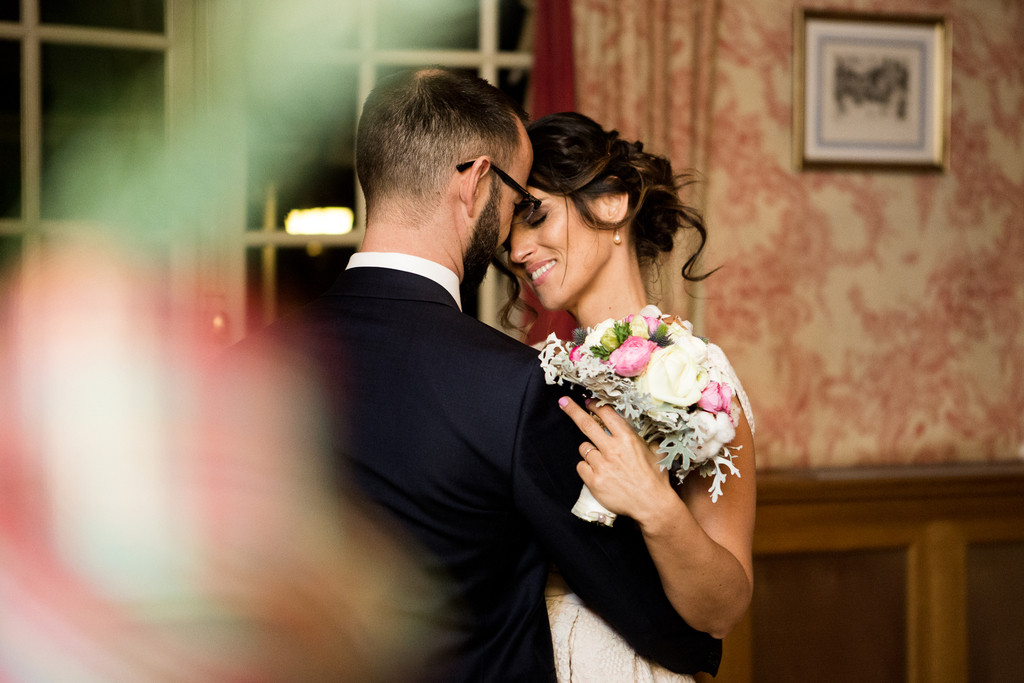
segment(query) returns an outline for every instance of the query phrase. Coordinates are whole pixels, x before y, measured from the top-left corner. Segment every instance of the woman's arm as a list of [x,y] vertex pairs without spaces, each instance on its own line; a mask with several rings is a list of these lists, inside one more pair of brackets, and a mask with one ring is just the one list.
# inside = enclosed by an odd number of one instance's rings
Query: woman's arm
[[732,448],[740,447],[734,460],[741,476],[729,475],[722,486],[723,495],[713,504],[707,489],[711,482],[694,472],[687,476],[677,495],[666,472],[659,471],[656,457],[625,420],[608,405],[594,411],[611,433],[607,434],[593,417],[570,400],[563,408],[590,439],[579,447],[585,458],[576,469],[597,499],[611,511],[630,517],[638,523],[659,573],[667,597],[689,625],[721,639],[739,623],[748,608],[752,594],[752,543],[756,498],[753,438],[742,411]]

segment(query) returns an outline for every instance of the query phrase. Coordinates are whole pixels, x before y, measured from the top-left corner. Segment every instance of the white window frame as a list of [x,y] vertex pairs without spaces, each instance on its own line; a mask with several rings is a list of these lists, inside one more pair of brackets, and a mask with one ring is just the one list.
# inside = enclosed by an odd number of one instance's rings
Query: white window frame
[[[499,0],[480,0],[479,44],[477,49],[448,50],[420,49],[416,50],[382,49],[376,46],[376,2],[369,0],[361,5],[359,36],[361,43],[357,49],[340,49],[329,58],[333,64],[358,66],[358,89],[356,121],[367,97],[374,87],[378,66],[404,66],[413,67],[433,64],[458,68],[475,68],[482,78],[497,85],[499,71],[503,69],[531,70],[533,60],[530,51],[499,51]],[[342,235],[309,236],[288,234],[279,226],[264,226],[265,230],[253,230],[244,223],[244,205],[232,214],[243,219],[233,232],[240,236],[235,245],[228,281],[234,283],[228,296],[231,318],[240,322],[232,328],[232,338],[237,339],[245,334],[245,253],[248,248],[261,248],[270,253],[277,247],[303,247],[314,241],[325,247],[341,247],[360,248],[365,228],[365,202],[361,189],[356,181],[355,225],[352,232]],[[492,268],[480,288],[478,318],[499,329],[498,316],[502,298],[499,276]],[[273,297],[276,284],[273,279],[273,266],[264,257],[264,316],[272,320],[275,316]]]
[[[153,51],[164,54],[164,116],[165,138],[169,146],[182,127],[193,105],[196,82],[194,43],[197,3],[205,0],[165,0],[164,33],[68,25],[42,24],[39,18],[39,0],[21,0],[21,20],[17,22],[0,21],[0,39],[19,41],[21,46],[21,156],[22,206],[21,217],[0,219],[0,235],[22,237],[18,276],[23,282],[31,281],[38,272],[46,241],[60,241],[92,227],[87,220],[51,220],[42,218],[42,47],[44,43]],[[169,234],[167,242],[171,264],[171,288],[174,295],[186,295],[194,291],[194,245],[171,241]]]

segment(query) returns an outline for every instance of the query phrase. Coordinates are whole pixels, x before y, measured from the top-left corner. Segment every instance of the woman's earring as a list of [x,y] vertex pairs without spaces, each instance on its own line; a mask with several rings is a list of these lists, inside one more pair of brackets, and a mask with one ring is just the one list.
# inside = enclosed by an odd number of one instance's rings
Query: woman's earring
[[619,234],[617,228],[614,232],[614,235],[613,240],[616,245],[621,244],[621,238]]

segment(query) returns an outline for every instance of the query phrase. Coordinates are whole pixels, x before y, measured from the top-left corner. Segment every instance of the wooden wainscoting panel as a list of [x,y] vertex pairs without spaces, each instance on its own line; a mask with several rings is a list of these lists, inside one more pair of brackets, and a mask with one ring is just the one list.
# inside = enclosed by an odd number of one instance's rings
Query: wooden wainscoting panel
[[759,683],[864,683],[903,683],[907,674],[906,645],[906,614],[907,558],[905,550],[899,548],[836,552],[796,553],[757,557],[755,561],[752,640],[753,679]]
[[815,681],[906,681],[910,683],[985,683],[1024,682],[1024,466],[1017,464],[958,465],[863,469],[758,472],[758,508],[754,542],[756,591],[748,619],[725,640],[723,666],[715,683],[759,683]]
[[723,641],[723,657],[720,668],[715,677],[702,673],[696,676],[698,683],[750,683],[753,679],[751,649],[752,614],[749,609],[742,621]]
[[970,544],[967,550],[968,682],[973,683],[1019,683],[1024,680],[1024,542]]

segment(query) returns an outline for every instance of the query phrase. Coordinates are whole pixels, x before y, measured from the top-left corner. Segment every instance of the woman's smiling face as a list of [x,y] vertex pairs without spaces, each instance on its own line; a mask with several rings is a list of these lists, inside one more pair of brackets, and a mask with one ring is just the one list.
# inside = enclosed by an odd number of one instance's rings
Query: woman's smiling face
[[543,306],[549,310],[566,310],[573,313],[581,293],[587,290],[601,273],[610,256],[613,245],[611,231],[592,228],[583,221],[572,202],[563,196],[550,194],[529,186],[530,193],[543,201],[528,222],[513,223],[510,237],[510,259],[513,270],[528,282]]

